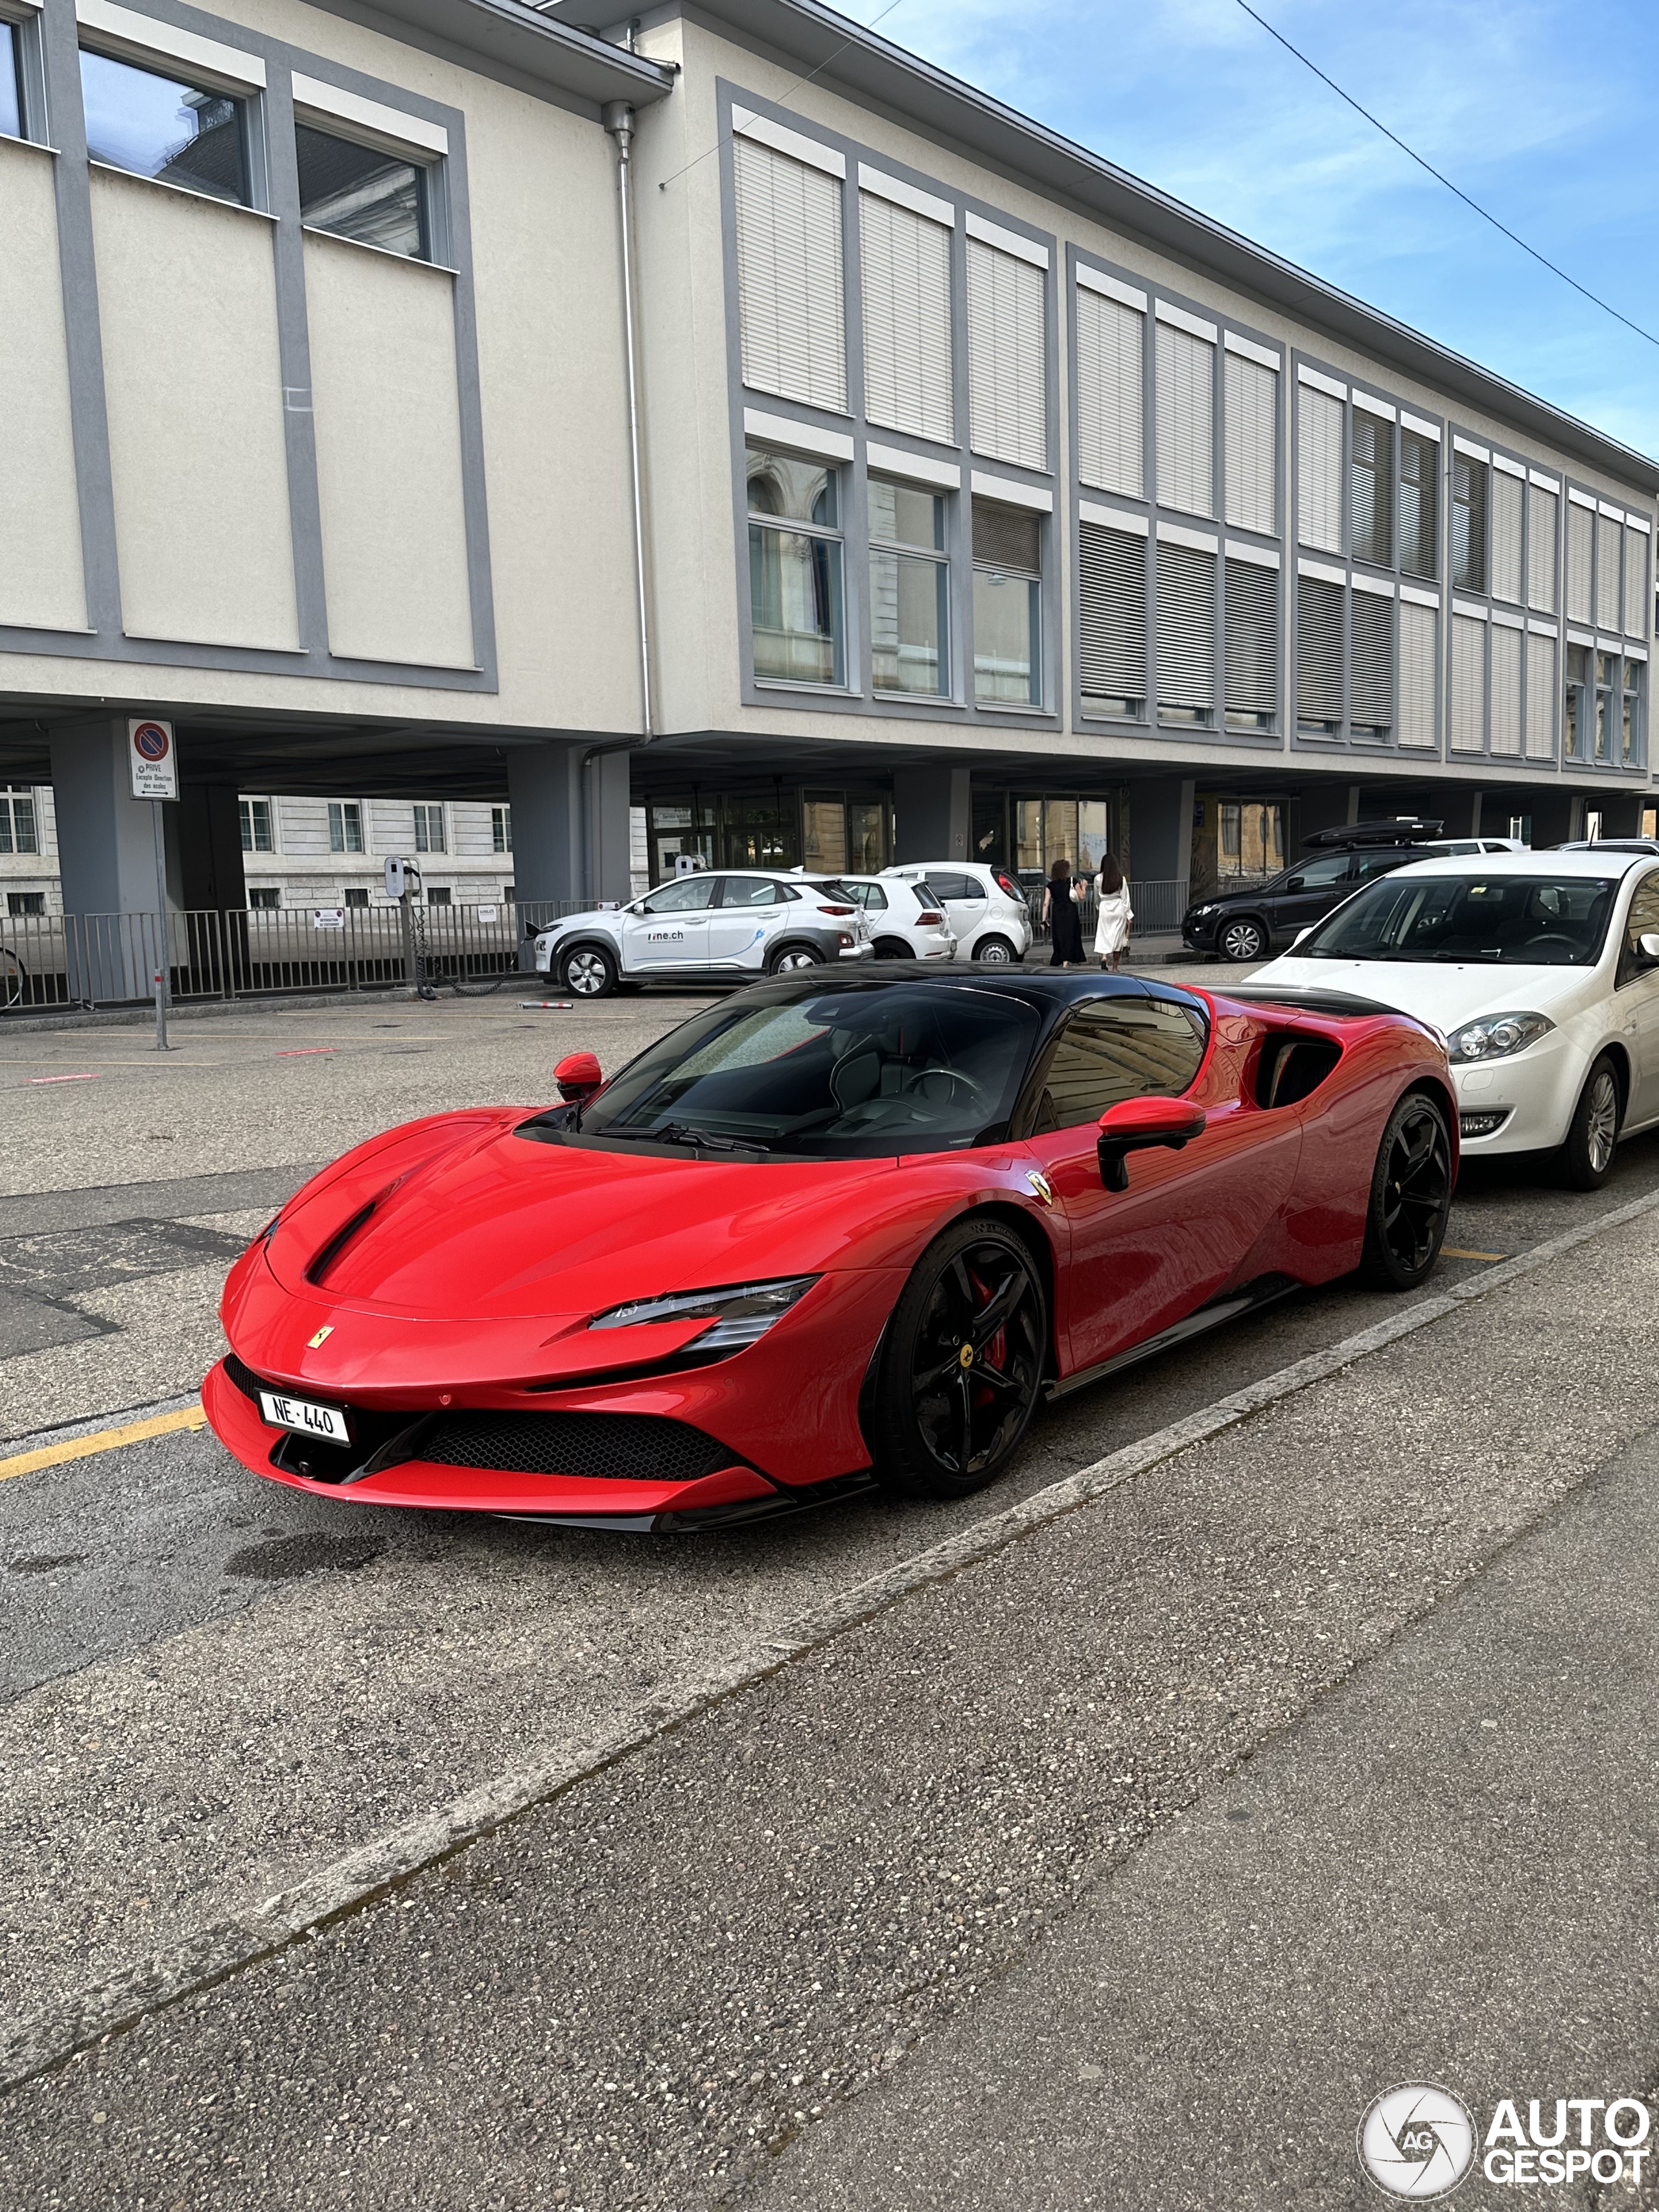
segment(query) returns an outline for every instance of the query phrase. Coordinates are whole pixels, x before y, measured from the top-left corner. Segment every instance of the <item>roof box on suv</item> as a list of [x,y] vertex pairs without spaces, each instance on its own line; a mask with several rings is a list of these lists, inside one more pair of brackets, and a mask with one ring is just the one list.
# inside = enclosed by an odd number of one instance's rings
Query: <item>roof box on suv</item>
[[1401,817],[1357,823],[1321,830],[1302,839],[1304,848],[1336,849],[1361,846],[1408,845],[1424,843],[1442,835],[1443,822],[1417,817]]

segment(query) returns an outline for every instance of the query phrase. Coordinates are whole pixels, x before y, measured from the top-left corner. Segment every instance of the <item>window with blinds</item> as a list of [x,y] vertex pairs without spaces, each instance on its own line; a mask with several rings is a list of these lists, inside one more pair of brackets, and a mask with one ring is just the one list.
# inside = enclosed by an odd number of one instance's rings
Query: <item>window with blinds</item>
[[944,225],[866,191],[860,195],[866,410],[869,422],[945,442],[953,441],[951,255],[952,232]]
[[1209,516],[1214,512],[1213,469],[1214,345],[1184,330],[1160,321],[1155,325],[1157,494],[1161,505],[1194,515]]
[[1403,747],[1433,748],[1437,743],[1436,702],[1438,651],[1438,614],[1436,609],[1401,599],[1399,608],[1399,743]]
[[1146,687],[1146,538],[1085,521],[1080,522],[1079,575],[1080,684],[1084,697],[1096,711],[1134,717],[1144,714]]
[[1400,434],[1400,482],[1399,510],[1400,567],[1405,574],[1425,580],[1437,576],[1437,501],[1439,450],[1438,441],[1401,425]]
[[1344,406],[1341,400],[1304,384],[1297,388],[1297,500],[1298,538],[1304,544],[1335,552],[1341,550],[1341,489]]
[[1555,751],[1557,677],[1557,640],[1547,635],[1529,631],[1526,639],[1525,671],[1525,756],[1531,760],[1553,760]]
[[1079,475],[1085,483],[1139,499],[1144,487],[1144,374],[1145,313],[1080,286],[1076,290],[1078,366]]
[[750,387],[837,412],[846,411],[847,400],[841,181],[830,174],[744,137],[732,140],[735,175],[740,335],[743,380]]
[[1518,757],[1522,750],[1522,684],[1524,639],[1522,631],[1493,623],[1491,630],[1490,710],[1490,752],[1495,756]]
[[1624,628],[1628,635],[1645,640],[1651,630],[1647,568],[1648,540],[1646,534],[1627,526],[1625,531]]
[[1619,520],[1599,514],[1596,519],[1596,622],[1604,629],[1617,629],[1620,623],[1620,556],[1622,529]]
[[1491,588],[1495,596],[1517,605],[1522,602],[1522,523],[1525,487],[1521,480],[1498,470],[1492,478]]
[[1356,404],[1352,416],[1350,482],[1352,551],[1354,558],[1384,567],[1392,563],[1393,474],[1395,423],[1370,413]]
[[971,236],[967,242],[970,420],[971,445],[981,454],[1038,471],[1048,467],[1044,270]]
[[1213,720],[1214,690],[1216,555],[1200,549],[1161,539],[1157,547],[1158,706],[1160,720],[1205,726]]
[[1528,604],[1542,612],[1555,612],[1557,604],[1556,563],[1559,495],[1545,488],[1530,483],[1528,487]]
[[1487,589],[1487,491],[1489,468],[1471,455],[1454,451],[1451,466],[1451,540],[1452,581],[1455,587],[1483,594]]
[[1228,524],[1267,535],[1274,533],[1276,520],[1276,443],[1279,378],[1274,368],[1229,351],[1224,356],[1224,455],[1225,514]]
[[1355,738],[1385,742],[1394,732],[1394,600],[1371,592],[1354,591],[1351,595],[1350,732]]
[[1304,732],[1322,736],[1339,736],[1342,730],[1344,683],[1344,592],[1341,586],[1325,579],[1301,575],[1297,585],[1297,706],[1298,727]]
[[1454,613],[1452,624],[1450,742],[1455,750],[1479,751],[1484,749],[1486,715],[1486,623]]
[[1587,623],[1593,619],[1592,580],[1595,516],[1591,511],[1570,500],[1567,513],[1566,584],[1566,610],[1569,619]]
[[1274,727],[1278,701],[1278,570],[1261,565],[1230,558],[1224,562],[1224,709],[1227,727],[1266,732]]

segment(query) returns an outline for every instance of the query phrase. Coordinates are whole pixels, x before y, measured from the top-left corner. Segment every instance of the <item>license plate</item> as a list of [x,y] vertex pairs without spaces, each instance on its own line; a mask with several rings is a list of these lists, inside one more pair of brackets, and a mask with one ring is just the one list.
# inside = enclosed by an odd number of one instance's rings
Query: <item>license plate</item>
[[269,1392],[259,1393],[263,1417],[268,1424],[347,1445],[351,1441],[346,1417],[339,1409]]

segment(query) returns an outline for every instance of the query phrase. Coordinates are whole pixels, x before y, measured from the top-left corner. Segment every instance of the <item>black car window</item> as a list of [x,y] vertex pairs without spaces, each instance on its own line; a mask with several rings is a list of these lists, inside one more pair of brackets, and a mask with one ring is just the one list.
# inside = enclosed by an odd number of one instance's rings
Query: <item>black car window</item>
[[1617,983],[1620,987],[1640,974],[1654,975],[1659,972],[1650,963],[1644,963],[1640,957],[1639,939],[1644,933],[1659,933],[1659,871],[1647,874],[1637,886],[1629,913],[1624,943],[1620,951]]
[[1197,1008],[1164,1000],[1121,998],[1087,1004],[1074,1011],[1053,1047],[1030,1113],[1030,1135],[1095,1121],[1109,1106],[1138,1096],[1180,1096],[1191,1085],[1202,1059],[1206,1038],[1206,1021]]
[[1334,885],[1347,875],[1350,860],[1350,854],[1345,850],[1335,854],[1324,854],[1298,864],[1272,889],[1281,891],[1291,890],[1294,878],[1300,878],[1299,888],[1314,889]]
[[965,1147],[1005,1131],[1035,1049],[1041,1023],[1036,1007],[1006,991],[898,985],[787,996],[747,992],[679,1026],[629,1064],[583,1112],[578,1141],[659,1141],[717,1152],[723,1147],[799,1158],[893,1157]]
[[708,874],[698,873],[678,878],[653,893],[645,902],[641,911],[650,915],[690,912],[708,908],[712,902],[717,879]]
[[1358,851],[1353,854],[1354,865],[1352,879],[1357,883],[1370,881],[1422,856],[1412,848]]
[[1298,957],[1428,963],[1593,965],[1600,955],[1618,885],[1618,880],[1541,873],[1524,875],[1390,876],[1367,886],[1325,921],[1297,947]]
[[781,903],[796,896],[792,889],[769,878],[743,876],[728,876],[723,879],[722,908],[767,908]]
[[938,901],[982,898],[983,894],[979,885],[965,875],[929,869],[924,881]]

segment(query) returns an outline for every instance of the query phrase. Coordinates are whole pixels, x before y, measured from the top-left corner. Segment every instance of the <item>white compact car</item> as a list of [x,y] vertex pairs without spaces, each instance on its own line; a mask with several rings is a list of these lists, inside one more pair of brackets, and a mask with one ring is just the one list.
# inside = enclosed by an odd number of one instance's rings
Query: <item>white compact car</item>
[[863,911],[838,884],[749,870],[687,873],[622,906],[596,909],[562,920],[538,932],[534,940],[536,971],[549,984],[582,998],[599,998],[623,987],[637,987],[653,981],[733,981],[816,965],[869,961],[874,954]]
[[836,880],[863,909],[878,959],[948,960],[955,954],[957,939],[927,883],[888,878],[843,876]]
[[1290,952],[1256,971],[1249,989],[1340,991],[1397,1008],[1438,1029],[1448,1041],[1465,1158],[1557,1149],[1569,1179],[1579,1188],[1596,1188],[1607,1177],[1619,1139],[1659,1122],[1659,865],[1651,855],[1600,848],[1591,851],[1501,854],[1414,862],[1369,884],[1297,939]]
[[1005,964],[1023,960],[1033,940],[1030,911],[1018,879],[1003,868],[975,863],[901,863],[883,871],[883,877],[927,886],[938,902],[956,939],[956,959]]

